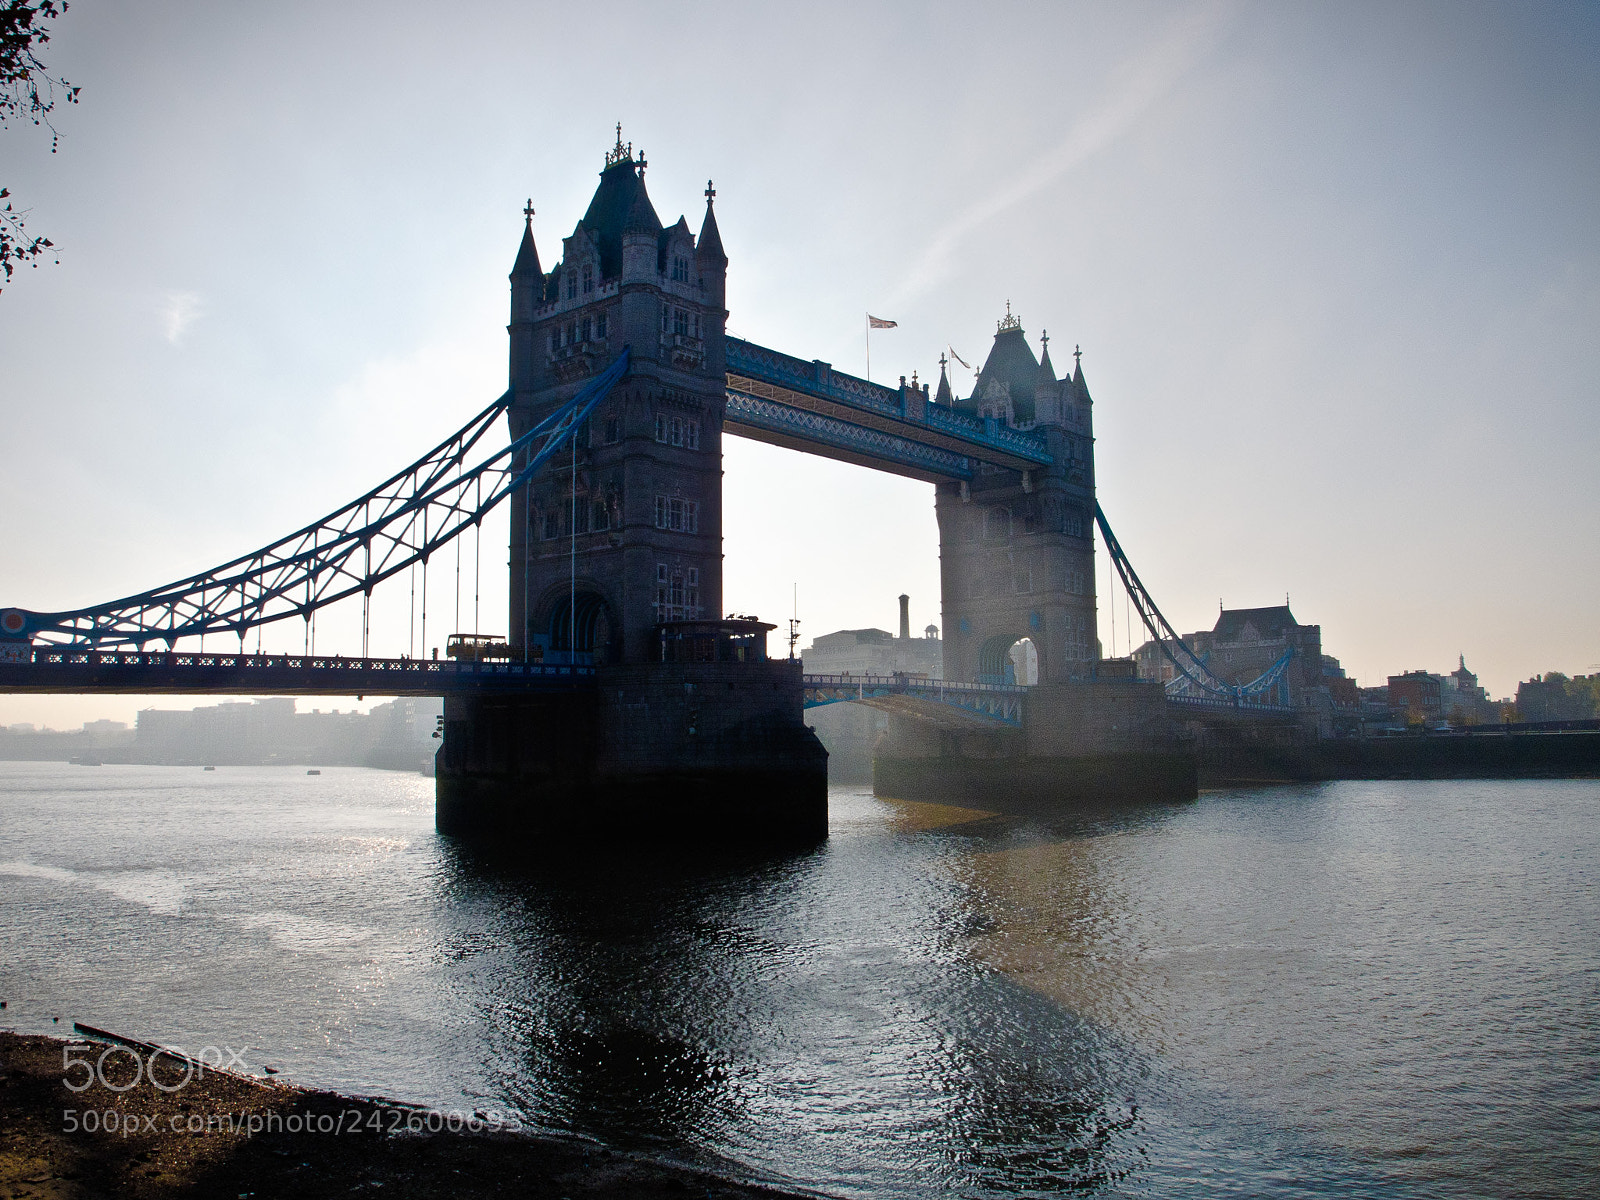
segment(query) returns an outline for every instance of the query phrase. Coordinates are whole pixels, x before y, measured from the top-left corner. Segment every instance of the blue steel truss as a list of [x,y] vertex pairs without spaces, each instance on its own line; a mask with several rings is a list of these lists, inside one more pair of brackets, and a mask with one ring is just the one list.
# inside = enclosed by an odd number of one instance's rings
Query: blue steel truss
[[729,386],[725,413],[730,420],[775,433],[785,434],[921,469],[952,478],[970,480],[976,471],[972,459],[947,450],[735,390]]
[[576,690],[593,687],[596,673],[592,665],[489,660],[350,658],[339,655],[273,655],[196,652],[111,651],[73,646],[33,647],[27,663],[0,662],[0,693],[49,693],[80,692],[150,694],[175,693],[269,695],[445,696],[462,694]]
[[1135,607],[1147,629],[1179,675],[1167,688],[1170,695],[1191,694],[1229,699],[1234,704],[1265,703],[1267,694],[1280,683],[1294,655],[1293,647],[1289,648],[1259,677],[1243,685],[1230,684],[1214,674],[1203,659],[1180,637],[1162,613],[1140,579],[1112,531],[1100,505],[1096,500],[1095,518],[1111,558]]
[[5,636],[51,645],[143,648],[148,642],[165,642],[169,650],[179,638],[225,633],[240,637],[257,626],[297,617],[309,621],[314,611],[360,593],[370,596],[373,587],[427,557],[485,516],[566,445],[573,433],[627,371],[628,348],[575,396],[522,436],[468,469],[465,458],[510,404],[508,391],[428,454],[371,491],[327,517],[261,549],[213,569],[137,595],[84,609],[47,613],[18,609],[0,610]]
[[1013,462],[1043,466],[1053,462],[1042,433],[1012,428],[993,418],[982,418],[930,402],[924,405],[921,417],[907,411],[904,392],[834,370],[831,365],[820,361],[810,362],[730,336],[726,341],[726,369],[729,374],[827,401],[907,425],[909,435],[919,427],[959,442],[973,459],[987,459],[984,451],[997,452]]
[[907,696],[952,706],[974,715],[1005,724],[1020,725],[1022,704],[1028,688],[1021,686],[953,683],[941,680],[900,675],[886,676],[824,675],[805,674],[803,678],[804,707],[808,709],[837,703],[858,702],[890,696]]

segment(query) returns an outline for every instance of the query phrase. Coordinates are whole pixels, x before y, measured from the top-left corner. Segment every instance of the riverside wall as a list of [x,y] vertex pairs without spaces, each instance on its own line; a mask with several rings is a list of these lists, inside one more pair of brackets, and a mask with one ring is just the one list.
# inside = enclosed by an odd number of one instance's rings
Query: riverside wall
[[894,798],[1000,809],[1054,805],[1080,807],[1109,802],[1191,800],[1199,794],[1194,753],[1179,740],[1177,727],[1168,716],[1161,685],[1129,679],[1039,685],[1029,691],[1019,728],[940,720],[936,715],[895,713],[874,754],[874,793]]
[[1197,752],[1200,780],[1208,787],[1239,783],[1349,779],[1600,778],[1600,731],[1545,732],[1527,732],[1332,738],[1293,744],[1273,744],[1262,742],[1212,742],[1201,745]]

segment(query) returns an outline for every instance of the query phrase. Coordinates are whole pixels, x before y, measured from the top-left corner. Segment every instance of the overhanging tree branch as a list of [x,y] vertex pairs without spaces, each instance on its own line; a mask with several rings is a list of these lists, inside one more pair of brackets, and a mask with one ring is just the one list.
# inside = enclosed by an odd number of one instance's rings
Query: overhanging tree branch
[[[56,20],[70,6],[63,0],[0,0],[0,128],[21,117],[51,130],[51,153],[56,151],[60,137],[50,118],[59,99],[76,104],[80,88],[49,74],[36,51],[50,41],[48,22]],[[8,282],[17,266],[26,263],[36,267],[40,258],[55,246],[49,238],[27,234],[26,220],[30,210],[15,208],[9,189],[0,186],[0,265]]]

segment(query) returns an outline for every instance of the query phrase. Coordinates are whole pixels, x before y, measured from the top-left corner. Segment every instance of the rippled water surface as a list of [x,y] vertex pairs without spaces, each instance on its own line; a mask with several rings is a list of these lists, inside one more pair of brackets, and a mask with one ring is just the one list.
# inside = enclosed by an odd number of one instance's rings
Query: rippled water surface
[[1600,782],[1341,783],[1207,793],[1196,803],[1075,816],[1006,816],[878,800],[854,788],[833,789],[831,841],[812,852],[770,860],[684,855],[524,851],[490,861],[434,835],[431,780],[385,772],[0,764],[0,1022],[23,1031],[59,1031],[73,1019],[181,1046],[229,1045],[301,1082],[452,1107],[514,1111],[530,1122],[635,1147],[716,1154],[831,1193],[1003,1195],[1082,1191],[1142,1195],[1592,1195],[1600,1152]]

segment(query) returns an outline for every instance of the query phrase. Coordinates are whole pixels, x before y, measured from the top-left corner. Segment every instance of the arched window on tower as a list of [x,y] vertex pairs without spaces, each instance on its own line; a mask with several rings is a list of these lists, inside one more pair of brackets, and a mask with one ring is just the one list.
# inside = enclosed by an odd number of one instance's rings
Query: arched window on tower
[[582,289],[585,294],[591,293],[594,288],[594,273],[592,263],[584,263],[582,270]]
[[567,275],[567,283],[566,296],[568,300],[576,299],[577,290],[577,275],[575,271],[568,270]]

